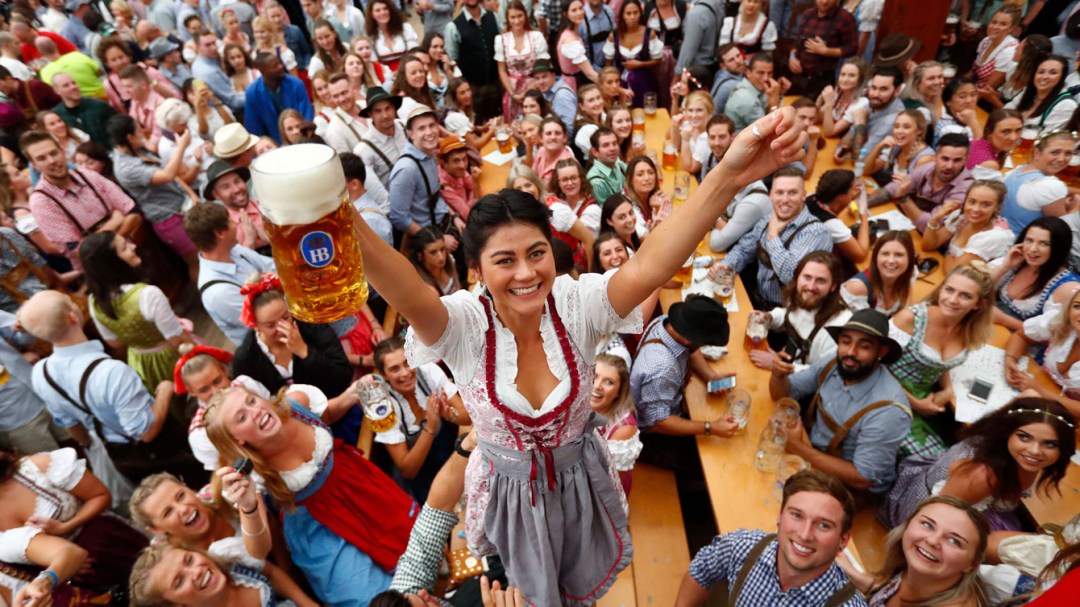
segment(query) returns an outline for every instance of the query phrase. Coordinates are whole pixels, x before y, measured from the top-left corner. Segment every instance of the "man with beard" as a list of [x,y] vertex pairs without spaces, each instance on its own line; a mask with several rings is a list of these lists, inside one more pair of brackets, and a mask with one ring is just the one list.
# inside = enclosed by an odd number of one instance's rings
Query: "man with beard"
[[855,125],[852,149],[856,156],[863,147],[871,151],[882,139],[891,134],[895,118],[905,108],[899,97],[899,93],[904,82],[903,74],[895,67],[880,67],[874,69],[865,91],[868,104],[853,102],[836,126],[837,132]]
[[795,270],[802,258],[812,251],[832,251],[832,239],[826,227],[810,213],[805,204],[805,184],[802,171],[789,165],[775,172],[769,196],[772,203],[772,212],[757,222],[751,230],[742,236],[719,265],[713,267],[728,267],[744,274],[744,281],[755,309],[768,309],[780,305],[782,285],[794,281]]
[[716,113],[722,113],[731,94],[734,89],[742,79],[746,68],[744,55],[735,43],[728,43],[721,46],[717,51],[720,62],[720,66],[714,78],[711,94],[714,101],[714,109]]
[[682,583],[675,603],[677,607],[697,607],[706,603],[714,589],[721,584],[725,596],[717,603],[739,607],[769,605],[853,607],[864,607],[867,603],[835,562],[835,558],[848,544],[856,503],[839,479],[819,470],[807,470],[796,474],[785,482],[776,532],[771,535],[762,530],[741,529],[720,535],[696,554]]
[[207,201],[220,201],[229,215],[230,221],[236,224],[237,241],[240,245],[254,250],[263,255],[270,256],[269,238],[263,225],[263,219],[255,201],[251,199],[247,184],[250,178],[249,169],[242,167],[234,167],[224,160],[215,160],[207,172],[207,183],[203,190],[203,196]]
[[[805,416],[812,424],[805,434],[802,427],[789,432],[788,451],[805,459],[813,468],[836,476],[850,488],[879,495],[886,493],[895,480],[895,463],[899,446],[910,430],[911,412],[908,399],[900,385],[884,366],[896,360],[902,352],[899,344],[888,337],[889,321],[884,315],[874,310],[866,309],[855,313],[845,325],[825,328],[837,343],[837,358],[819,360],[803,371],[791,375],[792,367],[782,359],[773,365],[769,388],[773,399],[789,396],[799,398],[815,395]],[[784,353],[777,358],[787,358]]]
[[899,209],[912,220],[920,233],[925,231],[932,213],[943,204],[954,201],[962,203],[972,182],[972,174],[965,166],[971,143],[965,134],[949,133],[939,139],[934,162],[922,165],[909,174],[894,175],[893,181],[873,194],[868,201],[869,207],[896,200]]
[[768,370],[780,363],[786,370],[793,365],[795,371],[800,371],[822,359],[831,359],[836,348],[836,342],[828,336],[825,327],[843,325],[852,315],[844,306],[839,291],[843,278],[841,265],[837,257],[831,253],[823,251],[812,251],[801,260],[795,271],[795,280],[783,286],[783,305],[769,312],[755,311],[750,314],[760,316],[769,325],[777,339],[772,339],[780,350],[785,350],[793,354],[790,360],[777,359],[777,353],[771,350],[752,350],[750,356],[755,365]]

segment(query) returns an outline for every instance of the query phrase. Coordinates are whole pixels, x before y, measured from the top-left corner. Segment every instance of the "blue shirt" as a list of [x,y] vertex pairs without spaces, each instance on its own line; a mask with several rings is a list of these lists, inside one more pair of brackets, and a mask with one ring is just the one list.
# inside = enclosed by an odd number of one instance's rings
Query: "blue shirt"
[[[80,424],[91,433],[95,432],[94,417],[100,420],[104,434],[101,438],[108,443],[128,443],[144,434],[154,422],[153,406],[154,398],[144,386],[141,378],[131,367],[106,355],[100,341],[87,341],[73,346],[55,347],[52,355],[36,364],[33,369],[33,388],[44,400],[57,425],[64,428],[70,428]],[[81,381],[88,366],[97,359],[104,359],[90,375],[86,386],[84,403],[94,416],[82,411],[48,384],[44,376],[46,365],[50,376],[71,398],[79,399]]]
[[567,130],[568,141],[572,139],[574,119],[577,112],[577,106],[578,102],[576,93],[562,78],[558,78],[555,83],[548,92],[544,93],[544,96],[551,106],[551,110],[561,119]]
[[236,92],[233,88],[231,79],[225,73],[218,62],[200,55],[193,61],[192,70],[194,77],[203,80],[217,97],[235,113],[243,111],[245,99],[243,93]]
[[[748,232],[741,237],[724,259],[723,264],[740,271],[756,257],[759,243],[771,260],[772,269],[759,262],[757,277],[758,293],[765,302],[775,306],[781,304],[781,286],[795,279],[794,272],[799,262],[808,253],[819,250],[832,252],[832,238],[824,224],[816,220],[805,206],[800,213],[788,223],[776,238],[767,239],[769,221],[772,213],[767,214]],[[799,227],[810,222],[815,223],[797,231]]]
[[0,361],[9,375],[9,379],[0,386],[0,432],[9,432],[27,425],[45,408],[45,404],[33,390],[32,381],[32,367],[17,349],[10,345],[9,340],[14,341],[16,337],[14,330],[15,314],[0,310],[0,349]]
[[[606,58],[603,52],[603,47],[609,34],[615,30],[615,21],[613,9],[608,4],[601,4],[599,13],[594,13],[590,3],[585,2],[585,18],[578,28],[578,32],[584,43],[590,62],[598,73],[606,64]],[[600,41],[592,41],[594,37]]]
[[[659,316],[647,333],[643,335],[630,375],[630,390],[632,399],[637,407],[638,424],[642,428],[647,428],[667,418],[680,416],[683,397],[683,384],[691,352],[689,348],[679,343],[664,327],[668,315]],[[661,343],[645,343],[652,339],[659,339]]]
[[[835,562],[821,575],[802,586],[782,591],[777,569],[778,540],[774,538],[765,548],[760,557],[751,567],[734,607],[755,607],[769,605],[783,605],[789,607],[819,607],[827,602],[831,596],[845,586],[850,581]],[[717,536],[696,554],[689,567],[689,575],[702,587],[710,589],[719,582],[726,581],[730,590],[735,584],[735,580],[754,547],[767,533],[765,531],[740,529],[729,533]],[[864,607],[868,604],[859,592],[855,592],[853,597],[844,603],[842,607]]]
[[[896,458],[901,442],[909,435],[911,418],[909,402],[903,389],[884,365],[879,365],[870,375],[858,383],[847,385],[840,377],[836,366],[831,369],[820,386],[821,400],[814,424],[809,433],[811,444],[818,450],[826,450],[834,435],[822,418],[822,408],[839,424],[844,425],[848,419],[870,404],[883,400],[897,403],[868,413],[857,422],[841,445],[841,457],[854,465],[859,474],[872,483],[870,491],[876,494],[885,494],[896,479]],[[800,400],[818,391],[818,379],[825,366],[838,358],[826,357],[817,361],[805,369],[789,376],[790,396]]]
[[[202,302],[209,316],[228,338],[237,346],[242,343],[249,330],[240,320],[240,314],[245,296],[240,294],[240,288],[256,272],[275,271],[274,259],[260,255],[252,250],[237,244],[230,251],[231,263],[208,260],[200,254],[198,282]],[[212,281],[222,281],[208,287],[202,288]]]
[[194,77],[191,70],[184,62],[177,65],[176,71],[171,71],[162,65],[158,67],[160,73],[165,76],[168,80],[176,86],[178,90],[183,90],[183,83],[187,80]]
[[733,74],[722,68],[716,72],[714,79],[714,84],[711,91],[711,95],[714,101],[715,113],[722,113],[731,94],[742,78],[742,77]]
[[[395,163],[390,173],[389,184],[390,209],[389,218],[394,228],[405,232],[414,221],[424,228],[432,224],[427,192],[435,193],[439,191],[438,169],[435,158],[422,152],[410,142],[405,148],[400,158]],[[443,197],[439,193],[434,210],[435,219],[438,223],[449,212],[449,208]],[[423,175],[416,162],[404,156],[410,156],[418,160],[423,169]],[[424,186],[423,178],[427,179],[428,187]]]
[[354,206],[371,229],[382,239],[393,248],[393,241],[392,226],[386,212],[381,209],[378,201],[374,200],[368,191],[353,202]]
[[244,115],[244,125],[248,132],[256,137],[269,136],[280,145],[282,141],[278,128],[278,116],[286,109],[296,109],[308,121],[312,120],[314,114],[305,86],[299,78],[286,74],[275,92],[267,86],[265,79],[260,77],[247,87],[245,94]]
[[284,37],[286,45],[292,50],[296,58],[298,70],[306,70],[313,55],[313,50],[309,41],[303,34],[301,29],[297,25],[286,24],[284,30]]
[[92,33],[85,25],[81,19],[74,15],[69,15],[69,19],[59,33],[62,36],[77,46],[80,51],[88,55],[92,55],[91,50],[88,44],[88,37]]

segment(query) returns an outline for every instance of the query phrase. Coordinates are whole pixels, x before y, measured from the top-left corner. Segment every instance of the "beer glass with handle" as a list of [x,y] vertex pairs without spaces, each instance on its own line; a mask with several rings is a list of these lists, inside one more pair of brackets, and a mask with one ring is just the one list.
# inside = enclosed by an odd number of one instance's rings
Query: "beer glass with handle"
[[364,276],[360,248],[352,224],[352,205],[346,190],[343,170],[334,148],[320,144],[300,144],[280,148],[257,158],[251,167],[252,177],[280,279],[284,288],[290,312],[295,318],[312,323],[327,323],[355,313],[367,301],[368,289]]

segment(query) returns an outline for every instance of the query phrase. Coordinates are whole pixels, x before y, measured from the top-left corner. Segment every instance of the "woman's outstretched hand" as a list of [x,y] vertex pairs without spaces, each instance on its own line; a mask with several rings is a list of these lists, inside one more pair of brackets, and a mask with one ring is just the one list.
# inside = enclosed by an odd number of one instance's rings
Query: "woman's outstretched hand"
[[808,135],[797,128],[795,121],[795,110],[790,107],[782,107],[768,114],[741,131],[728,150],[716,170],[722,170],[734,177],[739,188],[770,175],[780,168],[803,158],[805,154],[804,146],[808,139]]

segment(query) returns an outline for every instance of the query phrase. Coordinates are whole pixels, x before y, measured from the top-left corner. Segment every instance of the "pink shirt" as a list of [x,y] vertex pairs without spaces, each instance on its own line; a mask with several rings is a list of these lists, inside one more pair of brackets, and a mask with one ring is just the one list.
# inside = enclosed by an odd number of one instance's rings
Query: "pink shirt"
[[564,159],[575,159],[572,151],[567,145],[558,156],[548,161],[547,152],[543,147],[538,151],[534,160],[533,169],[545,184],[549,181],[554,170],[555,165],[560,161]]
[[269,244],[257,235],[255,240],[250,242],[246,241],[243,228],[241,224],[241,214],[246,214],[254,227],[258,230],[263,230],[263,217],[259,211],[255,201],[250,200],[244,209],[238,209],[227,204],[223,205],[229,216],[236,224],[236,234],[239,244],[250,249],[256,249]]
[[143,132],[147,139],[146,147],[156,153],[158,142],[161,137],[161,131],[155,120],[155,113],[159,105],[166,99],[151,88],[145,100],[141,102],[135,99],[131,100],[130,108],[128,114],[135,120],[136,124]]
[[[125,113],[129,110],[125,104],[130,98],[121,90],[121,84],[119,76],[116,72],[110,72],[105,82],[105,86],[108,102],[121,113]],[[180,98],[180,93],[170,81],[155,68],[141,63],[136,63],[145,70],[151,82],[152,87],[156,85],[161,87],[169,93],[165,97]]]
[[475,189],[472,176],[468,171],[460,178],[455,178],[440,165],[438,169],[439,179],[442,184],[442,194],[444,199],[454,212],[460,215],[463,219],[467,219],[469,212],[476,201]]
[[73,186],[71,190],[62,189],[42,177],[29,197],[30,209],[44,235],[58,245],[67,257],[79,268],[77,246],[86,234],[90,233],[92,228],[116,210],[126,215],[133,211],[135,203],[117,184],[92,171],[70,169]]
[[991,161],[1000,162],[991,143],[985,139],[976,139],[971,141],[969,153],[966,163],[966,168],[971,169],[986,161]]

